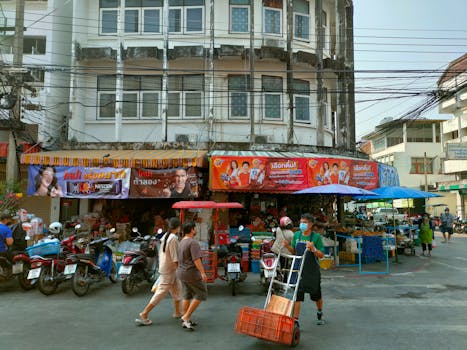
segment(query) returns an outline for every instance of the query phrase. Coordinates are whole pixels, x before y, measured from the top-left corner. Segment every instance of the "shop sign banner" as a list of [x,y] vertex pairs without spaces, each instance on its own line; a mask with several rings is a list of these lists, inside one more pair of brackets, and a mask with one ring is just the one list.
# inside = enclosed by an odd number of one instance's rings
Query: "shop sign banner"
[[27,195],[58,197],[79,198],[100,198],[123,199],[128,197],[130,178],[130,168],[96,168],[74,167],[64,167],[29,165],[28,170],[28,186]]
[[364,189],[370,190],[378,187],[378,172],[377,163],[372,161],[350,159],[336,158],[314,158],[312,159],[308,159],[308,181],[309,187],[331,184],[342,184],[357,187]]
[[307,182],[306,169],[307,159],[297,158],[244,157],[233,157],[213,156],[211,159],[210,188],[213,190],[232,190],[258,192],[289,192],[298,190],[307,187]]
[[396,186],[400,186],[399,178],[397,170],[395,167],[384,164],[378,164],[378,170],[379,180],[378,178],[379,187]]
[[467,143],[448,143],[447,146],[447,159],[462,160],[463,160],[467,159]]
[[[181,168],[157,170],[155,169],[131,169],[130,194],[130,198],[194,198],[199,196],[199,190],[200,182],[198,178],[197,170],[194,166],[187,168]],[[201,181],[201,174],[199,176]]]

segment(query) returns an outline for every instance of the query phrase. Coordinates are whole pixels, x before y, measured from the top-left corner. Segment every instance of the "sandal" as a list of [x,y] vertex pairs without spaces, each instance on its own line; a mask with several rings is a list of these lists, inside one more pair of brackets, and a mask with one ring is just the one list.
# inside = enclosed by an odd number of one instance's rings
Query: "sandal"
[[150,319],[146,319],[138,318],[136,320],[135,318],[135,323],[139,326],[148,326],[152,324],[152,321]]

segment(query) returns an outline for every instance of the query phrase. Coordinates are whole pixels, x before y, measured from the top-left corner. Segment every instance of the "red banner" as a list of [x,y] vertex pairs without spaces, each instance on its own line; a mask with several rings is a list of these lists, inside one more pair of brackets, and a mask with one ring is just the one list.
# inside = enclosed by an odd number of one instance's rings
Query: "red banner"
[[298,190],[307,187],[306,164],[306,159],[296,158],[243,157],[219,157],[213,156],[211,159],[210,186],[212,190],[238,190],[260,192],[288,192]]
[[366,189],[373,189],[378,187],[377,164],[378,163],[364,160],[360,160],[336,158],[316,158],[308,160],[308,187],[330,184],[343,184]]
[[367,189],[373,189],[378,187],[378,170],[377,163],[369,161],[338,158],[277,158],[263,157],[211,156],[210,189],[214,191],[238,191],[261,192],[292,192],[310,187],[334,183],[344,184]]

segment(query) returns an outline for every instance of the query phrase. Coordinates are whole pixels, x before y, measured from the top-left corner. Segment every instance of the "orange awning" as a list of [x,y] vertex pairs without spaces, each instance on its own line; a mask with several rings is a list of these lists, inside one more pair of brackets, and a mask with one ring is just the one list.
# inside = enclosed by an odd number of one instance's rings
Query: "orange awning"
[[57,151],[22,154],[21,159],[21,163],[26,164],[44,164],[58,166],[110,167],[121,168],[150,168],[157,169],[183,167],[207,167],[207,150],[61,150]]

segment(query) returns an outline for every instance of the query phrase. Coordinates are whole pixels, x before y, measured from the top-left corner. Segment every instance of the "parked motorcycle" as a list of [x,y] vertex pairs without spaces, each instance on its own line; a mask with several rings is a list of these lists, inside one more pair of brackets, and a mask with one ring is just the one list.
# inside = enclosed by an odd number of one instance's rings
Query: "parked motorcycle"
[[[91,254],[70,254],[66,260],[66,266],[64,272],[65,275],[72,275],[71,279],[72,289],[77,296],[83,296],[87,294],[91,284],[99,282],[109,278],[112,283],[117,283],[117,271],[115,262],[113,260],[113,253],[109,245],[111,238],[107,237],[103,237],[92,241],[88,244],[88,248]],[[112,228],[111,232],[115,230]]]
[[238,238],[238,236],[230,237],[230,243],[227,245],[219,247],[218,257],[223,261],[224,271],[224,275],[222,279],[228,282],[231,286],[232,296],[236,296],[236,290],[238,282],[242,282],[247,278],[247,273],[243,272],[241,264],[242,254],[242,250],[238,243]]
[[[38,285],[39,290],[45,295],[52,295],[61,283],[71,278],[71,275],[66,275],[64,272],[66,264],[66,257],[70,254],[84,253],[83,239],[77,239],[80,225],[75,226],[75,234],[62,240],[60,244],[60,252],[52,256],[34,256],[32,263],[32,267],[39,270]],[[49,234],[57,237],[61,237],[62,228],[62,224],[58,222],[54,222],[49,225]]]
[[141,282],[147,281],[151,284],[154,283],[158,275],[158,259],[157,240],[155,236],[145,235],[147,236],[142,237],[137,228],[131,229],[136,237],[131,241],[140,243],[140,246],[138,250],[124,252],[124,256],[118,273],[122,282],[122,292],[126,294],[131,294],[137,290]]
[[274,276],[276,267],[279,262],[278,258],[275,254],[271,252],[272,253],[263,253],[260,260],[260,282],[262,286],[265,293],[268,291],[271,281]]
[[453,223],[453,232],[456,233],[460,234],[461,233],[467,233],[467,225],[463,224],[463,221],[460,217],[456,217],[456,218]]
[[24,252],[17,252],[13,257],[10,262],[6,257],[0,256],[0,281],[6,281],[11,280],[17,277],[20,287],[24,290],[29,290],[35,288],[36,281],[28,280],[27,277],[31,268],[31,264],[30,257]]

